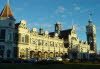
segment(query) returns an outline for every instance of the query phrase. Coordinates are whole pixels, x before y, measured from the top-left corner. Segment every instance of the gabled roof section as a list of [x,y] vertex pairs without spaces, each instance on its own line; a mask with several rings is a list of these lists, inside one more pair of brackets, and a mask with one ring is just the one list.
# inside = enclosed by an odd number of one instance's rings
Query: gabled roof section
[[68,30],[63,30],[60,32],[60,36],[58,37],[63,38],[65,39],[68,38],[68,37],[71,33],[72,29],[66,29]]
[[9,5],[10,4],[6,4],[2,11],[1,10],[0,17],[13,17],[13,14]]

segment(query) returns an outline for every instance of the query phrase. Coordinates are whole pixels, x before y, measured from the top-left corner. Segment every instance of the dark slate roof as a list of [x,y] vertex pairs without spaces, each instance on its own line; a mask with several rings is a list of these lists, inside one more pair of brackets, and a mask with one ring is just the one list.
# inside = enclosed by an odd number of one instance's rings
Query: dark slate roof
[[[60,33],[59,38],[62,38],[60,39],[65,38],[63,39],[68,38],[68,35],[71,34],[72,29],[68,29],[66,30],[62,30]],[[56,32],[51,32],[49,33],[50,37],[53,37],[55,33]]]
[[21,23],[17,23],[16,25],[15,23],[15,29],[17,29],[20,24]]
[[49,33],[50,37],[54,37],[55,33],[56,32],[51,32]]
[[72,29],[66,29],[68,30],[63,30],[61,31],[59,37],[61,38],[65,38],[63,39],[68,38],[68,35],[71,34]]

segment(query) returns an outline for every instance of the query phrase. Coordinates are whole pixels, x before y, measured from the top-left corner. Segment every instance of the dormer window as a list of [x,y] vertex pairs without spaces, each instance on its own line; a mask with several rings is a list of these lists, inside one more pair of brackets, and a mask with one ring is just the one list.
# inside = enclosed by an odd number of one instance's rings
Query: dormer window
[[9,24],[10,28],[12,25],[11,21]]

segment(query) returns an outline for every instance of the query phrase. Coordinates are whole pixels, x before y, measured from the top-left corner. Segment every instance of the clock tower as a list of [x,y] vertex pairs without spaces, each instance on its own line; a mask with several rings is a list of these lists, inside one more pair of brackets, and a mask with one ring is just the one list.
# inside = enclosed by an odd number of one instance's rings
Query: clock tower
[[91,19],[91,15],[90,13],[88,24],[86,27],[86,29],[87,41],[90,46],[90,50],[95,52],[96,54],[96,27],[93,23]]

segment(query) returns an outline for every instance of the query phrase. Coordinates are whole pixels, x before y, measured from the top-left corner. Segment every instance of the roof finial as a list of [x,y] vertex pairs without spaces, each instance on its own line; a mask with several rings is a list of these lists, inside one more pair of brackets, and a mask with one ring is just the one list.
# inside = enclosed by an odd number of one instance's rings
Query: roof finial
[[89,16],[89,21],[91,24],[92,20],[92,13],[90,13]]
[[72,18],[72,25],[74,25],[74,20]]
[[7,4],[9,5],[9,0],[7,0]]
[[[9,11],[7,8],[7,16],[8,18]],[[7,0],[7,5],[9,5],[9,0]]]

